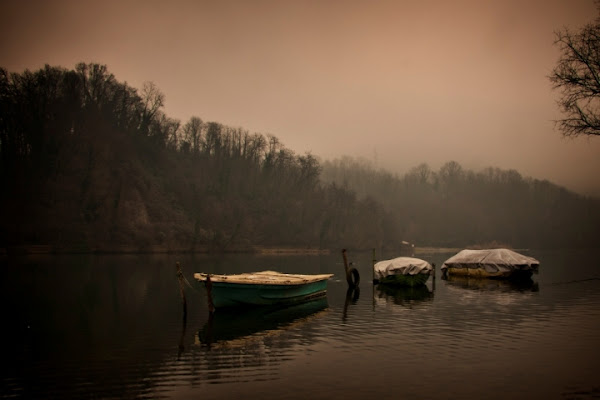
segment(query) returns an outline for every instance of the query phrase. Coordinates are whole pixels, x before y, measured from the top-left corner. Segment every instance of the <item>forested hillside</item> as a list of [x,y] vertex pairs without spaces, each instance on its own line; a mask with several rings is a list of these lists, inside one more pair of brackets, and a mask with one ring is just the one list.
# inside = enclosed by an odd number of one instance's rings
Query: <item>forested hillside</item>
[[416,166],[402,176],[394,175],[386,171],[377,169],[366,160],[344,157],[323,163],[322,179],[324,183],[337,182],[356,193],[359,199],[372,197],[394,215],[401,236],[422,245],[449,246],[462,246],[495,243],[516,247],[596,247],[600,226],[600,200],[578,195],[547,181],[522,177],[516,170],[505,170],[489,167],[479,171],[464,170],[458,162],[448,161],[435,172],[425,163]]
[[3,188],[1,202],[1,244],[6,247],[43,244],[61,251],[170,249],[175,250],[216,251],[250,250],[253,246],[288,246],[306,248],[372,247],[376,243],[396,243],[399,239],[397,228],[383,208],[369,200],[358,200],[353,193],[334,184],[320,185],[320,166],[312,154],[296,155],[273,136],[254,133],[194,117],[184,124],[165,115],[163,110],[164,97],[153,84],[145,84],[141,91],[117,81],[105,66],[80,64],[73,70],[47,66],[36,72],[10,73],[0,69],[0,182]]
[[56,251],[250,251],[258,246],[333,249],[396,248],[403,239],[422,245],[465,245],[496,240],[515,246],[593,246],[600,229],[599,201],[575,195],[548,182],[522,178],[517,172],[491,169],[475,173],[463,170],[458,163],[450,162],[434,173],[425,164],[400,177],[346,160],[320,163],[312,154],[297,155],[273,137],[192,117],[185,124],[163,113],[164,95],[150,82],[140,90],[118,81],[102,64],[78,64],[74,70],[48,66],[36,72],[10,73],[0,68],[0,218],[0,247],[46,245]]

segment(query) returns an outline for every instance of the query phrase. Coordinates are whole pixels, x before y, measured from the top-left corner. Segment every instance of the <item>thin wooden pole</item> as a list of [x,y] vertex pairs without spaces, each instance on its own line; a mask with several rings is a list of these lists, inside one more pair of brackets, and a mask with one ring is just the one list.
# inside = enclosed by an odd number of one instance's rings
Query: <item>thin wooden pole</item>
[[376,250],[374,247],[372,250],[372,299],[372,309],[375,310],[375,276],[374,269],[376,261]]
[[344,262],[345,272],[347,276],[349,271],[349,270],[347,258],[346,253],[346,249],[342,249],[343,260]]
[[360,280],[360,276],[358,270],[355,268],[350,268],[347,258],[346,253],[346,249],[342,249],[342,253],[344,262],[345,272],[348,285],[352,288],[354,287],[358,287]]
[[374,247],[372,250],[372,282],[375,283],[375,277],[374,268],[376,261],[376,251]]
[[185,351],[185,347],[184,342],[186,332],[187,320],[187,314],[184,309],[182,324],[182,329],[179,341],[178,348],[178,353],[177,360],[181,360],[181,354]]
[[433,270],[433,274],[432,279],[433,277],[432,286],[432,291],[435,292],[436,278],[436,264],[434,263],[432,263]]
[[177,273],[180,289],[180,294],[182,299],[183,307],[184,319],[186,318],[187,314],[187,302],[184,289],[184,278],[179,262],[176,263]]

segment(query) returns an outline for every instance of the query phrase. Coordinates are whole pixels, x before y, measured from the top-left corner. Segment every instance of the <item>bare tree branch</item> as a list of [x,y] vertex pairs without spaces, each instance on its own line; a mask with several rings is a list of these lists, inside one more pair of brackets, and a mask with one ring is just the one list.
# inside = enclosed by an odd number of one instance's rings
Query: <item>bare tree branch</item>
[[549,78],[554,89],[560,90],[561,94],[558,105],[565,118],[555,121],[558,128],[565,137],[573,137],[581,135],[600,136],[600,19],[593,24],[589,24],[578,32],[572,32],[566,28],[556,33],[555,45],[559,47],[562,55]]

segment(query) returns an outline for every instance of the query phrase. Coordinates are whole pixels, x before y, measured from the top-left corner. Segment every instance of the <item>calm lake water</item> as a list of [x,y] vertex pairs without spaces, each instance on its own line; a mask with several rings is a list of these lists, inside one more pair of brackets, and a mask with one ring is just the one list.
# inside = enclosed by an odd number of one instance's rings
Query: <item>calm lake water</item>
[[[348,254],[361,274],[360,290],[348,293],[341,253],[324,256],[173,255],[45,256],[0,259],[0,306],[2,310],[2,350],[0,381],[0,398],[151,398],[211,399],[235,397],[269,399],[356,399],[381,398],[432,399],[575,399],[600,398],[600,272],[597,251],[530,251],[525,253],[541,260],[540,271],[530,284],[516,286],[496,281],[441,280],[440,265],[454,253],[418,254],[437,265],[436,279],[423,290],[385,291],[371,284],[371,254]],[[286,310],[265,309],[242,312],[216,312],[209,324],[205,293],[193,280],[193,272],[234,273],[267,269],[298,273],[334,273],[325,299]],[[185,320],[174,266],[178,260],[193,289],[187,287],[188,312]]]

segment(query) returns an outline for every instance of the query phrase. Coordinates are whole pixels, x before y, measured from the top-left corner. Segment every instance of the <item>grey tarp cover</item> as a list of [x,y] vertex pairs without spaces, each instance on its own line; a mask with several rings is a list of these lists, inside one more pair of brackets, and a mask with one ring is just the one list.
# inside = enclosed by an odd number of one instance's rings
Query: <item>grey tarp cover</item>
[[390,275],[400,274],[407,275],[416,275],[422,273],[430,273],[432,270],[432,266],[428,262],[421,259],[409,257],[399,257],[394,259],[380,261],[375,264],[374,267],[375,278],[381,279]]
[[526,256],[508,249],[489,249],[485,250],[463,250],[446,260],[440,269],[444,270],[450,268],[481,268],[491,273],[514,270],[516,269],[537,271],[539,265],[539,261],[531,257]]

